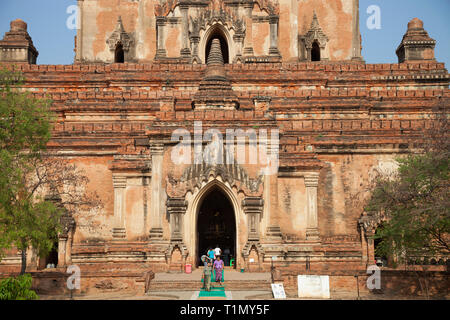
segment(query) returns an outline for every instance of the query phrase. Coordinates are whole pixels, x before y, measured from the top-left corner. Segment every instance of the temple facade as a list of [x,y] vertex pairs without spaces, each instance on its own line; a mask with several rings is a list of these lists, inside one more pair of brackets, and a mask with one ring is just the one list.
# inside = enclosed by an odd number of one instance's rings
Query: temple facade
[[[444,65],[434,59],[435,41],[430,38],[419,19],[412,19],[397,50],[399,64],[366,64],[362,58],[358,0],[242,0],[79,0],[79,28],[75,41],[75,59],[73,65],[36,65],[37,52],[27,32],[27,26],[21,19],[11,22],[11,29],[0,42],[0,61],[23,72],[26,79],[24,87],[38,97],[50,97],[58,117],[48,151],[51,156],[63,158],[81,168],[90,179],[87,189],[98,194],[103,204],[102,208],[66,216],[64,232],[59,235],[55,264],[61,268],[76,264],[89,279],[82,285],[94,287],[101,277],[121,275],[129,287],[146,271],[182,271],[187,263],[196,268],[209,246],[229,249],[233,266],[251,272],[269,271],[274,261],[286,277],[302,270],[312,270],[320,274],[364,270],[375,261],[373,235],[382,218],[363,210],[367,187],[376,173],[396,169],[395,158],[416,150],[413,141],[429,126],[433,108],[449,98],[449,75]],[[20,256],[13,254],[0,261],[1,270],[19,268]],[[37,257],[30,248],[29,269],[44,268],[49,257]]]

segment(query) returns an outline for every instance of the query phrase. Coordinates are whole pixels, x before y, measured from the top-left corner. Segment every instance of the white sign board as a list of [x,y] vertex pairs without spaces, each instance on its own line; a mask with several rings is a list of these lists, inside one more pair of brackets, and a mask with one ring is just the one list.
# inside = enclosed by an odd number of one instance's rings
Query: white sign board
[[275,299],[286,299],[286,296],[283,284],[271,284],[273,293]]
[[330,299],[329,280],[329,276],[300,275],[298,275],[298,294],[299,298],[315,298]]

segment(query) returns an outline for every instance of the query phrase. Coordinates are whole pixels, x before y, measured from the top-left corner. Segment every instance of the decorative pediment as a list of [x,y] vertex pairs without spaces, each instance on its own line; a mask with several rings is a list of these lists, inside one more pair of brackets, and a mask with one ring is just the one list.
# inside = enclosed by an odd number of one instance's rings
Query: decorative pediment
[[265,254],[265,251],[263,247],[259,241],[247,241],[247,243],[245,245],[242,249],[242,255],[247,259],[251,252],[252,248],[255,248],[260,256],[263,258]]
[[184,197],[188,191],[194,192],[195,189],[199,189],[212,178],[215,179],[220,177],[223,183],[227,183],[230,187],[234,187],[248,196],[261,196],[263,192],[263,174],[255,178],[251,178],[244,168],[236,163],[229,163],[231,158],[226,147],[220,155],[215,155],[214,159],[222,159],[222,161],[214,161],[213,165],[203,162],[199,164],[193,164],[185,168],[181,176],[176,178],[169,174],[166,179],[167,183],[167,192],[168,196],[173,198]]
[[132,37],[125,31],[122,20],[121,16],[119,16],[118,21],[116,27],[114,31],[109,38],[108,37],[107,43],[111,51],[115,50],[118,44],[122,45],[124,51],[128,51],[130,48],[133,42]]
[[219,23],[225,26],[230,30],[234,30],[235,34],[244,34],[245,30],[245,24],[244,20],[236,16],[229,8],[224,6],[222,2],[222,5],[213,6],[212,4],[208,9],[202,10],[200,14],[194,18],[190,17],[191,24],[190,30],[191,36],[198,36],[201,30],[206,30],[210,26]]
[[236,164],[229,165],[225,164],[219,164],[213,165],[203,164],[195,165],[196,164],[187,167],[180,178],[176,179],[172,176],[168,174],[167,183],[167,192],[170,197],[182,197],[189,191],[193,191],[202,187],[204,183],[209,181],[210,177],[215,178],[221,177],[222,181],[234,187],[248,195],[257,194],[262,194],[262,187],[263,177],[262,175],[255,179],[250,178],[245,169]]
[[358,221],[359,226],[364,229],[364,230],[367,234],[371,235],[375,234],[376,230],[385,219],[384,215],[379,212],[363,212],[363,213],[359,220]]
[[304,42],[305,42],[305,46],[307,49],[311,49],[314,42],[317,41],[320,47],[321,48],[325,48],[326,44],[329,40],[328,38],[321,28],[316,14],[314,11],[314,14],[310,29],[309,30],[303,38]]

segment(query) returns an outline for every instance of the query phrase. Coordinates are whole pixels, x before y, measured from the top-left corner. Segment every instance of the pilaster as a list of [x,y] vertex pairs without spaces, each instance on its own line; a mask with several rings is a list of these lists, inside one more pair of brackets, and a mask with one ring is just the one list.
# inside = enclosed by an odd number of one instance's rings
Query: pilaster
[[269,16],[270,34],[270,42],[269,55],[281,56],[278,47],[278,27],[279,17],[276,15],[271,15]]
[[150,236],[151,239],[161,239],[163,235],[163,231],[161,221],[161,204],[162,180],[163,160],[164,146],[162,142],[150,141],[150,148],[152,160],[151,193],[150,216],[151,218],[150,225],[151,223]]
[[179,6],[181,12],[182,20],[182,47],[180,53],[181,57],[188,57],[192,54],[191,53],[189,46],[189,28],[188,11],[189,7],[185,4],[183,4]]
[[113,239],[118,240],[127,238],[126,237],[125,220],[125,191],[127,183],[127,177],[118,175],[113,175],[114,199],[114,226],[112,230],[113,235]]
[[157,36],[157,44],[156,57],[154,58],[161,58],[166,57],[166,52],[164,44],[165,36],[164,34],[166,22],[166,18],[161,16],[157,16],[156,18]]
[[261,197],[246,197],[242,202],[242,206],[245,214],[247,215],[248,227],[248,241],[259,241],[260,237],[259,227],[259,223],[263,209],[264,202]]
[[320,240],[318,228],[318,223],[317,200],[317,192],[319,177],[319,173],[307,173],[304,178],[305,182],[306,189],[307,205],[307,223],[306,236],[307,240],[315,240],[319,241]]
[[244,7],[246,15],[245,21],[246,29],[245,36],[244,55],[248,56],[252,56],[254,54],[253,47],[253,37],[252,30],[253,26],[252,17],[252,13],[254,5],[253,1],[251,1],[244,4]]

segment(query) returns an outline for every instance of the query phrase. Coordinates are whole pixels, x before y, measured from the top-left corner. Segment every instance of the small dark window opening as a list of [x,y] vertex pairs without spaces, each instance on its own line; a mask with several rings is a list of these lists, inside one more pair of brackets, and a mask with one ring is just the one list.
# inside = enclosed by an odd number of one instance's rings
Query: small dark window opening
[[223,59],[225,64],[229,64],[229,60],[228,45],[225,36],[219,31],[221,30],[216,30],[211,36],[208,42],[206,48],[205,57],[205,61],[207,64],[207,61],[211,47],[211,46],[213,39],[219,39],[221,46],[221,51]]
[[116,47],[115,54],[115,63],[124,63],[124,53],[123,46],[120,42]]
[[311,55],[311,61],[320,61],[321,59],[320,52],[320,48],[317,42],[316,41],[312,44]]

